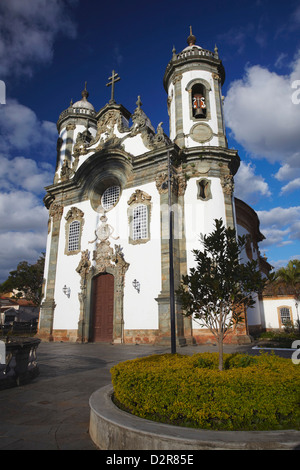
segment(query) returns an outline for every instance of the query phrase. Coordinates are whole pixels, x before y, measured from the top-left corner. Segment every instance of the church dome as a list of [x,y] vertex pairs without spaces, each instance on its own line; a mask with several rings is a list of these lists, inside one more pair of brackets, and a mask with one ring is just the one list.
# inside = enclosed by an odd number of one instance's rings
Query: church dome
[[82,92],[82,99],[78,101],[73,104],[72,105],[73,108],[81,108],[88,109],[94,111],[94,107],[93,106],[87,99],[89,95],[89,94],[86,88],[87,82],[85,82],[85,87],[83,91]]
[[202,50],[203,48],[197,45],[191,45],[187,46],[186,48],[184,48],[182,52],[195,50]]
[[72,99],[68,108],[63,111],[60,115],[57,124],[57,128],[59,132],[63,123],[70,119],[78,118],[83,117],[94,120],[96,124],[96,112],[93,105],[87,100],[89,94],[86,88],[87,83],[85,81],[85,87],[81,94],[82,94],[82,99],[74,103],[73,103]]

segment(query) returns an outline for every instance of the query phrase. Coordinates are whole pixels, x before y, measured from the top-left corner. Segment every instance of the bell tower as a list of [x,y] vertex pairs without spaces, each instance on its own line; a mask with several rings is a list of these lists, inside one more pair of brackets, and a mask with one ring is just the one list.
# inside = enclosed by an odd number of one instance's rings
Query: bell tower
[[225,79],[225,70],[219,57],[217,46],[212,52],[196,45],[196,37],[192,34],[192,30],[190,26],[190,34],[187,40],[188,46],[178,55],[173,47],[173,56],[166,69],[163,81],[165,90],[168,94],[168,108],[170,124],[170,138],[181,148],[188,148],[202,146],[227,147],[227,140],[225,134],[221,88]]

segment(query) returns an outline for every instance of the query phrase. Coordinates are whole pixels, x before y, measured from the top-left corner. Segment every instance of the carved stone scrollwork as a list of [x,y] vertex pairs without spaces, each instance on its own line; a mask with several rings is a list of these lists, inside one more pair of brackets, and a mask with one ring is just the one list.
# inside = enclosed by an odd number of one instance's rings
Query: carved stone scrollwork
[[72,222],[74,220],[80,219],[84,217],[84,213],[78,208],[76,207],[72,207],[68,212],[65,218],[68,222]]
[[127,204],[129,205],[134,204],[132,203],[139,204],[144,203],[148,201],[149,203],[151,200],[151,196],[145,192],[141,190],[137,189],[131,196]]
[[[186,180],[185,176],[181,171],[177,173],[174,169],[171,174],[171,186],[172,192],[176,195],[180,196],[184,195],[186,188]],[[160,194],[166,194],[168,191],[168,174],[167,172],[163,172],[156,176],[156,185],[157,189]]]
[[224,194],[230,195],[230,197],[233,193],[234,189],[234,182],[233,175],[222,175],[221,178],[221,185],[223,189]]
[[55,221],[59,220],[62,216],[63,212],[63,206],[60,205],[60,204],[53,202],[50,207],[49,209],[49,213],[50,217],[52,217],[54,221]]
[[[156,186],[159,193],[160,194],[164,194],[168,192],[168,173],[166,172],[162,172],[156,176]],[[173,179],[172,176],[171,178]],[[172,185],[172,180],[171,183]]]
[[106,272],[108,267],[112,268],[122,276],[124,276],[129,266],[129,264],[125,260],[121,245],[115,245],[114,250],[110,245],[110,241],[106,240],[102,241],[96,245],[96,249],[93,253],[93,260],[96,262],[95,267],[95,271],[98,273]]
[[108,110],[101,118],[98,123],[96,136],[89,144],[90,147],[98,142],[96,150],[100,150],[106,146],[116,146],[120,145],[124,137],[120,138],[115,136],[115,125],[117,125],[117,129],[119,133],[129,132],[129,128],[125,126],[123,121],[121,112],[118,110]]
[[81,280],[81,288],[82,292],[85,286],[86,277],[90,269],[91,265],[89,250],[82,251],[81,258],[81,259],[77,268],[76,267],[76,272],[80,274]]
[[148,117],[141,108],[142,102],[138,96],[137,107],[132,116],[133,127],[130,130],[130,137],[131,137],[140,133],[143,141],[144,145],[151,150],[165,146],[169,145],[171,142],[169,138],[165,135],[162,126],[162,122],[159,123],[156,133]]
[[96,263],[96,269],[97,273],[101,273],[106,271],[106,268],[112,265],[113,252],[113,248],[110,246],[110,242],[107,240],[103,240],[105,241],[100,241],[96,246],[96,250],[94,250],[93,255],[93,259]]
[[67,159],[65,159],[62,166],[60,176],[61,182],[69,180],[74,174],[74,171],[71,167],[70,169],[69,163]]
[[187,181],[185,175],[186,174],[180,173],[177,176],[178,194],[178,196],[182,196],[186,193],[185,192],[187,185]]

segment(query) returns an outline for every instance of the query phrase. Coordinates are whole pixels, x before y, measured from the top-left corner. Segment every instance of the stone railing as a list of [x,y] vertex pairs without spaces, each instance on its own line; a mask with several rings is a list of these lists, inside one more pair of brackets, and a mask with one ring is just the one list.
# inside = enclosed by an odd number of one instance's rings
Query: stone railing
[[84,115],[89,116],[93,118],[95,118],[96,114],[96,111],[92,109],[87,108],[75,107],[77,108],[70,107],[63,111],[62,111],[59,117],[58,122],[59,123],[65,118],[69,116],[75,116],[80,117],[80,115]]
[[177,59],[188,58],[188,57],[203,56],[215,58],[218,58],[218,55],[208,50],[204,49],[192,48],[193,49],[184,50],[178,54],[177,55]]
[[[41,341],[39,338],[8,337],[2,339],[0,344],[1,348],[0,377],[0,390],[11,387],[22,385],[30,381],[39,375],[39,370],[37,360],[37,348]],[[3,353],[5,353],[5,362],[3,359]]]

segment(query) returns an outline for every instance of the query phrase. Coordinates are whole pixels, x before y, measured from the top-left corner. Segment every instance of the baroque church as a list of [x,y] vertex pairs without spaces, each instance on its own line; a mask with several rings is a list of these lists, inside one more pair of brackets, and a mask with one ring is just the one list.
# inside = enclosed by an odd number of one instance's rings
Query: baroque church
[[[49,217],[43,295],[39,321],[39,335],[43,340],[58,341],[170,344],[170,278],[169,225],[168,212],[170,204],[174,215],[173,238],[173,262],[175,289],[194,264],[193,249],[200,248],[199,235],[213,232],[215,219],[222,218],[226,226],[235,227],[239,235],[248,235],[245,256],[249,259],[257,259],[263,272],[267,273],[271,266],[260,255],[258,244],[264,238],[259,229],[259,221],[255,211],[242,201],[234,197],[234,176],[239,169],[240,159],[237,151],[229,148],[226,139],[221,88],[225,79],[225,71],[216,47],[213,52],[196,45],[196,39],[191,30],[188,40],[188,46],[178,53],[173,49],[173,55],[165,70],[163,84],[166,92],[169,118],[169,137],[165,133],[160,123],[155,131],[143,108],[139,96],[133,114],[114,100],[114,85],[120,78],[114,70],[108,84],[111,88],[111,100],[97,112],[88,100],[89,94],[85,85],[81,100],[73,103],[59,115],[58,123],[57,160],[53,184],[47,187],[44,202],[49,212]],[[179,344],[201,343],[212,340],[211,333],[181,314],[181,308],[175,297],[176,338]],[[249,334],[263,325],[259,299],[254,308],[245,313],[245,322],[233,329],[227,340],[238,343],[249,341]]]

